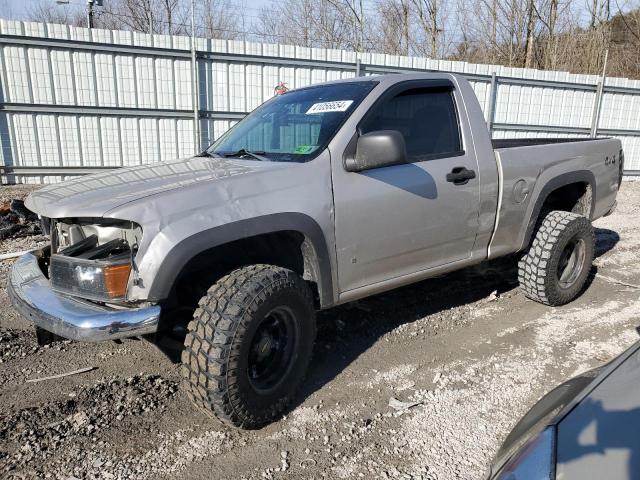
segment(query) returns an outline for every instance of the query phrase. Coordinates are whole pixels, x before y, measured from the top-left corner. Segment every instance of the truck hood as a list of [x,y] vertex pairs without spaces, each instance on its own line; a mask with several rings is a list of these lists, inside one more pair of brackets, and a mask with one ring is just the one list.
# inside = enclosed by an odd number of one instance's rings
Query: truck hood
[[222,182],[232,177],[259,173],[263,171],[285,168],[291,164],[280,162],[264,162],[235,159],[202,157],[191,158],[141,166],[121,168],[111,171],[79,177],[62,183],[49,185],[29,195],[26,201],[27,208],[40,215],[51,218],[80,217],[103,217],[110,211],[131,202],[143,200],[147,197],[162,195],[179,188],[185,188],[206,182]]

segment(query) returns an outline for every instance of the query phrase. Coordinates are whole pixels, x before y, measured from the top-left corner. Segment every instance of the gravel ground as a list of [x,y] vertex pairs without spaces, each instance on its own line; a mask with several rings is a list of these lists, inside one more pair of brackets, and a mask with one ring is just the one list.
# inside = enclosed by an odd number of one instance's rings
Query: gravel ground
[[[0,254],[13,253],[37,248],[47,244],[47,237],[43,235],[32,235],[30,236],[21,236],[17,238],[9,240],[0,240]],[[2,185],[0,188],[0,205],[13,199],[18,199],[23,200],[32,191],[39,187],[35,185],[22,185],[8,186]]]
[[[503,261],[434,279],[322,313],[319,319],[319,335],[309,378],[287,417],[259,431],[245,432],[226,429],[193,408],[180,388],[179,366],[152,343],[135,340],[96,344],[61,342],[38,348],[29,325],[10,308],[5,289],[0,290],[0,473],[4,478],[204,478],[274,479],[278,478],[479,479],[503,438],[521,415],[541,396],[563,380],[608,361],[636,341],[634,327],[640,323],[640,301],[637,287],[640,283],[640,221],[640,183],[624,183],[616,214],[597,221],[597,255],[591,283],[584,295],[566,307],[551,308],[528,301],[517,289],[512,261]],[[89,372],[54,380],[26,381],[93,366]],[[22,240],[3,243],[0,252],[25,249]],[[0,262],[0,285],[4,285],[11,262]],[[409,402],[416,406],[398,410],[399,402]]]

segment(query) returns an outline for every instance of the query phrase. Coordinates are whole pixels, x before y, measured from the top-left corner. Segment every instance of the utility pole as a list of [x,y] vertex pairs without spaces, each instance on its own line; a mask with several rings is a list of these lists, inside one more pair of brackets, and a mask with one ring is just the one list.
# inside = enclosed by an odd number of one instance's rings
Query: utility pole
[[94,0],[87,0],[87,27],[90,29],[94,27],[94,23],[93,18],[94,13],[93,12]]
[[[87,6],[87,28],[92,29],[94,26],[94,15],[93,6],[103,7],[103,0],[86,0]],[[57,5],[70,5],[70,0],[56,0]]]

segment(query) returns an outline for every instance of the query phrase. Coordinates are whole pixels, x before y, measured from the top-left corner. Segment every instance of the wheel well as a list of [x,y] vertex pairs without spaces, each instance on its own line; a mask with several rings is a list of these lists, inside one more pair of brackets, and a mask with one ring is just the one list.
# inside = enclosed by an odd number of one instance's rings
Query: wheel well
[[592,200],[592,190],[591,185],[587,182],[576,182],[565,185],[554,190],[548,195],[544,202],[540,211],[540,216],[546,215],[549,211],[554,210],[566,211],[576,213],[590,218],[591,214]]
[[169,298],[164,302],[169,309],[192,310],[196,307],[198,300],[206,293],[207,289],[223,276],[235,269],[252,264],[268,264],[290,269],[298,274],[307,281],[319,306],[318,272],[316,254],[311,242],[300,232],[287,230],[253,236],[222,244],[198,253],[185,264],[176,278]]
[[[580,181],[578,182],[572,182],[558,187],[552,190],[544,197],[544,189],[533,211],[529,221],[523,244],[523,248],[529,247],[533,239],[535,230],[550,211],[556,210],[577,213],[590,219],[591,215],[593,198],[593,190],[591,184],[587,181]],[[538,203],[543,198],[545,199],[542,203]]]

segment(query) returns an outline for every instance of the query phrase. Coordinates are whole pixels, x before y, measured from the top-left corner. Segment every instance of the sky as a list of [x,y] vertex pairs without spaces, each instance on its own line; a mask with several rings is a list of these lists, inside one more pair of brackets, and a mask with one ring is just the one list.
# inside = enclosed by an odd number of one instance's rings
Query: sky
[[[0,18],[23,20],[25,17],[29,7],[29,4],[44,3],[50,3],[53,9],[57,7],[56,0],[0,0]],[[246,5],[253,11],[270,4],[272,0],[245,0]],[[84,0],[69,0],[69,3],[80,6],[87,4]],[[110,0],[104,0],[104,2],[108,2]]]
[[[9,19],[22,20],[26,19],[27,14],[29,7],[39,4],[50,4],[52,9],[59,8],[66,8],[56,4],[56,0],[0,0],[0,18]],[[242,18],[249,24],[252,24],[259,15],[261,8],[272,5],[277,6],[279,0],[230,0],[232,3],[244,5]],[[586,5],[591,4],[594,0],[578,0],[573,4],[576,9],[573,13],[577,14],[583,24],[588,20]],[[612,4],[612,10],[617,10],[618,4],[623,10],[627,10],[631,7],[640,5],[640,0],[615,0]],[[70,4],[79,9],[86,5],[86,0],[66,0]],[[364,0],[365,7],[373,2],[373,0]],[[111,0],[102,0],[106,3]]]
[[[17,19],[21,20],[24,19],[29,3],[35,3],[37,0],[0,0],[0,18],[11,19]],[[52,6],[55,6],[55,0],[51,0]]]

